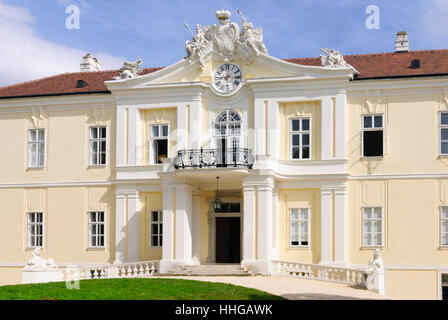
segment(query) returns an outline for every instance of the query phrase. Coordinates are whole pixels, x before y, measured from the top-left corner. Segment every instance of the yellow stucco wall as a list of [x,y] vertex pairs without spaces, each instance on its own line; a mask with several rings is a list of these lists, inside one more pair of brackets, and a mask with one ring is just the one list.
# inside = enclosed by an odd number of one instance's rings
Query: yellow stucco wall
[[386,295],[391,298],[395,299],[406,300],[410,299],[413,300],[434,300],[438,299],[438,274],[436,270],[387,270],[386,275]]
[[160,260],[162,257],[162,247],[151,247],[150,237],[151,211],[163,211],[163,194],[160,192],[152,192],[150,193],[140,193],[140,201],[139,224],[139,239],[140,237],[139,247],[140,253],[139,251],[140,260],[144,261],[155,260]]
[[291,153],[291,124],[290,126],[291,119],[305,117],[311,118],[311,160],[320,160],[321,155],[321,141],[320,137],[321,127],[321,105],[320,101],[304,101],[300,102],[279,103],[280,127],[280,141],[284,141],[279,145],[280,160],[292,160]]
[[[0,210],[0,217],[2,224],[0,235],[0,263],[24,263],[30,259],[32,249],[27,249],[27,212],[44,212],[44,248],[41,255],[45,258],[52,258],[58,263],[106,263],[114,261],[115,247],[115,194],[113,188],[103,187],[58,187],[51,188],[3,189],[0,193],[0,200],[2,204],[2,210]],[[88,243],[88,211],[105,211],[106,229],[106,248],[90,249]]]
[[14,285],[21,284],[22,282],[22,268],[12,267],[0,267],[0,286],[9,285]]
[[[308,263],[319,263],[320,259],[320,190],[316,189],[281,189],[279,192],[279,219],[280,223],[278,237],[279,235],[279,251],[278,255],[280,260],[284,261]],[[300,248],[290,247],[289,242],[289,210],[293,208],[310,208],[310,243],[309,247]]]

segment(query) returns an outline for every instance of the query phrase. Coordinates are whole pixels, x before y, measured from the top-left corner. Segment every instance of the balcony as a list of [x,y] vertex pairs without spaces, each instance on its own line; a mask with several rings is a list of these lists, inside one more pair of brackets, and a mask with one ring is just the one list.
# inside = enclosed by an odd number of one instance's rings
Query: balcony
[[183,150],[179,151],[173,162],[176,169],[210,168],[245,168],[252,169],[255,157],[252,154],[251,150],[244,148],[232,148],[230,149],[199,149]]

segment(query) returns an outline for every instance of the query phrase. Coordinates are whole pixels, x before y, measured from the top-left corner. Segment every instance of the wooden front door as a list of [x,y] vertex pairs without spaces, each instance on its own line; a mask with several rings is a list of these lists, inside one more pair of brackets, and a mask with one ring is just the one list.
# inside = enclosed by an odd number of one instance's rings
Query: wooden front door
[[240,263],[240,217],[230,217],[228,218],[216,218],[216,263]]

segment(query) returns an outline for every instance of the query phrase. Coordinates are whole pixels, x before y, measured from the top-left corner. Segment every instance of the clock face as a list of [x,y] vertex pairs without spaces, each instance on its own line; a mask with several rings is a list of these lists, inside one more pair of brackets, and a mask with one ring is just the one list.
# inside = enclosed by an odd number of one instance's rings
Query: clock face
[[218,67],[216,71],[213,79],[214,85],[216,89],[223,93],[228,93],[234,91],[238,87],[242,80],[242,73],[239,67],[234,64],[223,64]]

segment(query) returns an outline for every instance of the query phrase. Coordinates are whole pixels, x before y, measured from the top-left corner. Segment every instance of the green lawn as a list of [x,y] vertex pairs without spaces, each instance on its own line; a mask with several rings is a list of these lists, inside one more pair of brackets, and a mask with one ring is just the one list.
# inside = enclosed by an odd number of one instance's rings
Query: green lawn
[[0,300],[112,300],[179,300],[183,299],[188,300],[283,300],[283,298],[259,290],[226,284],[177,279],[107,279],[103,280],[85,280],[80,282],[80,290],[67,290],[65,282],[27,285],[4,286],[0,287]]

